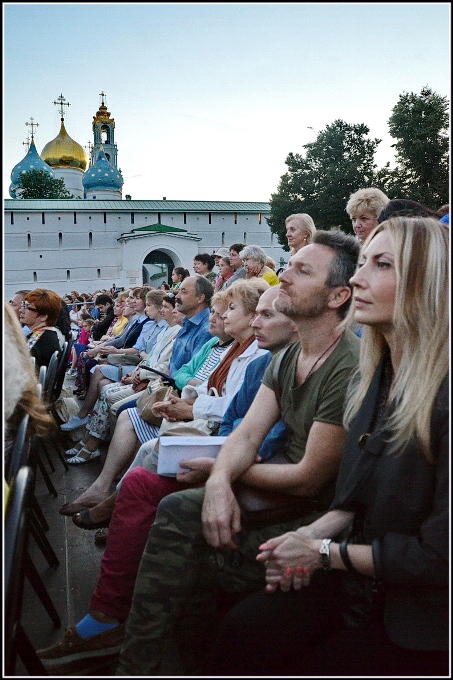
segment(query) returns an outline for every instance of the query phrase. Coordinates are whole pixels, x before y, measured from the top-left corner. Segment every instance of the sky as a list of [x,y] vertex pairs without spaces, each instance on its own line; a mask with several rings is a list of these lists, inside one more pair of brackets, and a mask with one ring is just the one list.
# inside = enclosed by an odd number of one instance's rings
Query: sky
[[10,170],[25,157],[30,117],[36,122],[35,141],[38,152],[60,132],[60,114],[53,103],[62,94],[71,106],[65,107],[65,124],[68,134],[85,148],[93,140],[92,121],[104,91],[109,112],[114,119],[118,161],[124,179],[123,194],[138,200],[173,200],[268,201],[286,170],[285,160],[289,152],[304,154],[303,144],[315,141],[317,133],[339,118],[350,124],[366,123],[370,138],[382,139],[375,157],[378,167],[395,160],[387,121],[403,92],[420,92],[424,85],[450,100],[450,3],[412,3],[3,3],[3,196],[9,199]]

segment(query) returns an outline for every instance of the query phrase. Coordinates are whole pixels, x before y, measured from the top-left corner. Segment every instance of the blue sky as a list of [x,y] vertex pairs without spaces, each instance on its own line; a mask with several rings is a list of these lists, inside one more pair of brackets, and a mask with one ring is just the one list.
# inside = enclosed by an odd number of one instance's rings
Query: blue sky
[[115,138],[118,148],[118,164],[124,176],[123,196],[129,193],[135,199],[235,200],[267,201],[276,190],[289,152],[303,153],[303,144],[314,140],[317,132],[340,117],[348,123],[365,123],[370,129],[369,137],[382,139],[375,158],[379,167],[394,159],[387,121],[402,92],[419,92],[426,84],[440,95],[450,97],[450,3],[183,3],[44,4],[4,3],[3,195],[7,198],[11,170],[26,154],[27,122],[32,116],[39,125],[35,137],[38,152],[59,133],[59,115],[53,103],[61,93],[70,104],[66,113],[66,128],[71,137],[84,146],[92,139],[91,121],[99,106],[101,90],[106,94],[108,108],[116,123]]

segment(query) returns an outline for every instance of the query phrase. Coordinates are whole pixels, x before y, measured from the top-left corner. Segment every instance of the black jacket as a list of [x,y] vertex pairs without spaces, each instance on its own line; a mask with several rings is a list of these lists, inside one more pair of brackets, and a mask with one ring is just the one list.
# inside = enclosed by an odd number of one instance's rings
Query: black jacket
[[389,454],[385,429],[377,428],[360,447],[359,438],[368,431],[375,408],[382,368],[382,363],[378,368],[362,405],[348,432],[334,499],[331,508],[357,509],[359,503],[365,513],[363,527],[366,542],[372,545],[374,563],[378,579],[385,589],[385,627],[392,641],[406,648],[428,650],[448,649],[449,641],[449,410],[448,374],[444,380],[437,396],[431,419],[431,451],[435,462],[428,463],[419,443],[412,439],[399,454]]
[[103,319],[97,322],[93,325],[92,334],[93,339],[97,341],[101,339],[102,336],[106,334],[114,318],[113,304],[108,309]]

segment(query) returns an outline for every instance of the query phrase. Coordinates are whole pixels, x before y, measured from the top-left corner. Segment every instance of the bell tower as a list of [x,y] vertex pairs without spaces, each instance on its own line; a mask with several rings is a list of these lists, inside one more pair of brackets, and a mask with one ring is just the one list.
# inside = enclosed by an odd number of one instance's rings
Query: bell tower
[[117,147],[114,141],[114,133],[115,123],[114,119],[110,117],[110,113],[107,109],[105,97],[107,97],[103,91],[99,95],[101,98],[99,109],[93,119],[92,125],[94,142],[90,150],[91,165],[95,164],[102,148],[107,158],[112,165],[117,169]]

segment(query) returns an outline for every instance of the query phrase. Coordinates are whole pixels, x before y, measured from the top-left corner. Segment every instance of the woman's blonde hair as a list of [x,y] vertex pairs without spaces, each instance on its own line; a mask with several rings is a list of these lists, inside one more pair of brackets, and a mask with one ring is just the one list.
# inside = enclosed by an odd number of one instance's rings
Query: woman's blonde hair
[[55,428],[54,420],[37,394],[37,378],[32,359],[20,324],[16,314],[10,305],[5,302],[4,309],[4,382],[5,386],[4,395],[4,415],[5,423],[12,432],[19,426],[21,420],[25,413],[29,413],[29,430],[39,436],[44,436],[51,430]]
[[[315,224],[311,216],[305,213],[296,213],[288,216],[285,220],[285,227],[290,221],[296,223],[297,227],[303,232],[305,231],[307,235],[306,237],[307,239],[306,243],[308,244],[313,242],[313,238],[316,232]],[[294,247],[290,247],[291,256],[297,252]]]
[[[391,450],[395,452],[403,448],[414,435],[422,445],[426,456],[430,461],[430,422],[433,406],[442,381],[448,372],[449,362],[449,230],[432,218],[418,218],[396,217],[381,223],[370,233],[362,247],[362,251],[379,232],[386,231],[391,235],[395,248],[396,288],[393,325],[400,344],[401,360],[391,388],[390,399],[394,401],[395,407],[387,422],[387,428],[390,433]],[[357,413],[367,391],[376,368],[388,347],[383,334],[373,327],[365,326],[362,333],[358,377],[358,381],[348,399],[344,420],[346,428]]]
[[235,282],[228,288],[224,291],[226,300],[228,304],[234,297],[240,300],[247,314],[253,314],[256,310],[257,305],[260,297],[270,286],[262,277],[255,277],[251,279],[241,279]]
[[210,305],[211,309],[214,305],[218,305],[226,308],[228,301],[226,294],[227,291],[218,291],[216,292],[215,292],[211,299]]

